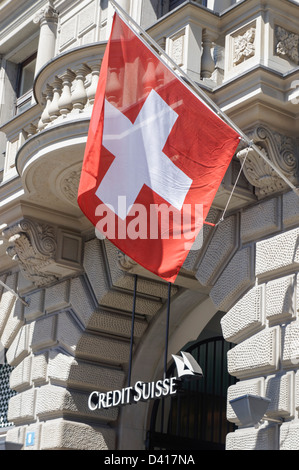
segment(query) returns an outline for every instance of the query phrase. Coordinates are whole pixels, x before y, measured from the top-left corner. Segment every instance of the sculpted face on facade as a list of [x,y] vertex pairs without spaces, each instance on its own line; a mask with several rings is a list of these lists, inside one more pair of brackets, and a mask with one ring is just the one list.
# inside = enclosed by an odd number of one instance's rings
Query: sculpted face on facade
[[[138,277],[134,338],[133,377],[141,397],[144,383],[152,384],[153,396],[162,375],[165,339],[165,313],[168,295],[167,284],[151,275],[107,241],[100,238],[78,208],[76,198],[88,128],[113,12],[111,4],[94,0],[56,1],[21,2],[14,10],[11,0],[0,4],[0,14],[5,20],[0,35],[1,76],[0,85],[0,153],[5,155],[0,173],[0,280],[27,300],[25,305],[0,285],[0,340],[5,350],[5,360],[11,365],[10,386],[14,392],[9,401],[8,420],[15,425],[0,429],[0,437],[20,448],[41,449],[130,449],[130,442],[143,451],[152,411],[151,400],[131,406],[88,409],[88,397],[95,389],[101,398],[117,402],[117,392],[126,389],[135,273]],[[171,312],[168,366],[172,361],[171,356],[199,337],[215,314],[222,311],[221,329],[223,338],[234,345],[227,355],[228,373],[239,381],[227,389],[227,419],[239,428],[225,437],[226,449],[298,449],[299,365],[298,344],[298,248],[299,198],[257,154],[240,146],[216,196],[207,221],[218,224],[245,156],[243,173],[235,189],[225,220],[215,227],[205,225],[201,245],[190,253],[171,292]],[[292,183],[298,186],[298,107],[296,91],[299,82],[298,61],[298,2],[287,0],[232,2],[164,2],[164,10],[148,0],[127,0],[119,3],[147,31],[243,130]],[[229,404],[229,400],[248,393],[270,397],[271,403],[266,416],[285,419],[280,427],[270,422],[257,429],[242,427]],[[35,74],[28,108],[17,108],[17,69],[26,70],[26,60],[37,52]],[[111,96],[118,97],[118,77],[116,69],[111,84]]]

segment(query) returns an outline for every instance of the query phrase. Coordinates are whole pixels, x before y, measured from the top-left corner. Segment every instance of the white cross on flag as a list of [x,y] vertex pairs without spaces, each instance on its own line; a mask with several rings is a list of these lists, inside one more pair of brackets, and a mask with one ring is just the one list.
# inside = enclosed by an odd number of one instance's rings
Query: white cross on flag
[[239,142],[239,135],[195,96],[159,58],[129,27],[116,13],[101,67],[101,72],[91,120],[78,193],[78,203],[81,209],[97,229],[123,252],[149,271],[170,282],[174,282],[182,265],[204,222],[216,193]]

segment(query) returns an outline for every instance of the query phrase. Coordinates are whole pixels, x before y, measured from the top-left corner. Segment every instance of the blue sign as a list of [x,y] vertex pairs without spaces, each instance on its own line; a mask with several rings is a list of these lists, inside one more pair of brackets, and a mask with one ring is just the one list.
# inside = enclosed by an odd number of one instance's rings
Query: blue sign
[[26,438],[25,445],[26,447],[33,446],[34,446],[35,438],[35,432],[29,432],[26,434]]

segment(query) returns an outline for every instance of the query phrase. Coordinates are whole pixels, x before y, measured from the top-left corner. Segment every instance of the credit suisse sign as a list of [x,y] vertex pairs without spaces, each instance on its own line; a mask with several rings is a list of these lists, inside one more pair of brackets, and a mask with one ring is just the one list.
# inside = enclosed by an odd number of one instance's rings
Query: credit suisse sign
[[183,377],[188,378],[197,378],[203,376],[202,370],[191,354],[186,352],[181,352],[182,357],[173,355],[177,367],[178,377],[165,378],[154,382],[146,383],[138,380],[134,386],[126,387],[119,390],[115,390],[104,393],[98,391],[94,391],[89,395],[88,402],[88,408],[92,411],[131,404],[141,401],[146,401],[150,399],[155,399],[176,394]]

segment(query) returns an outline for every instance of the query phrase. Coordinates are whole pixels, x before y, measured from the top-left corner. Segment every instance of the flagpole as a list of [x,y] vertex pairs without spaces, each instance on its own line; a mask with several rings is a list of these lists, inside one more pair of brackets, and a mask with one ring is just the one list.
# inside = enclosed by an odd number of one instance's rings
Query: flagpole
[[[110,0],[111,3],[118,12],[140,32],[140,39],[146,46],[147,44],[141,35],[143,35],[152,46],[164,57],[167,62],[162,61],[168,69],[173,72],[167,63],[168,62],[189,82],[188,89],[196,96],[200,95],[204,102],[210,106],[215,113],[233,129],[239,134],[240,138],[262,158],[285,182],[299,197],[299,189],[283,174],[281,170],[274,165],[264,154],[258,146],[233,122],[193,80],[185,73],[151,37],[115,0]],[[188,85],[180,76],[176,77],[186,86]],[[151,51],[160,59],[162,58],[153,50]],[[193,88],[197,91],[198,95],[194,92]]]
[[130,387],[131,383],[132,362],[133,354],[134,334],[135,316],[136,306],[137,286],[137,275],[134,275],[134,285],[133,304],[132,315],[131,330],[130,351],[129,361],[128,382],[128,387]]
[[23,304],[28,307],[28,303],[21,297],[12,289],[3,282],[0,279],[0,285],[1,285],[7,290],[13,294],[16,298],[22,302],[22,304]]
[[[172,286],[170,282],[168,284],[168,293],[167,308],[166,321],[165,342],[164,364],[164,372],[163,378],[164,380],[167,376],[167,366],[168,352],[169,334],[170,312],[171,294],[171,290]],[[161,433],[163,433],[164,425],[164,397],[162,398],[161,407]]]
[[168,291],[167,310],[166,322],[165,341],[165,346],[164,365],[164,379],[166,378],[167,370],[168,349],[169,335],[170,312],[171,294],[171,284],[169,281],[168,286]]

